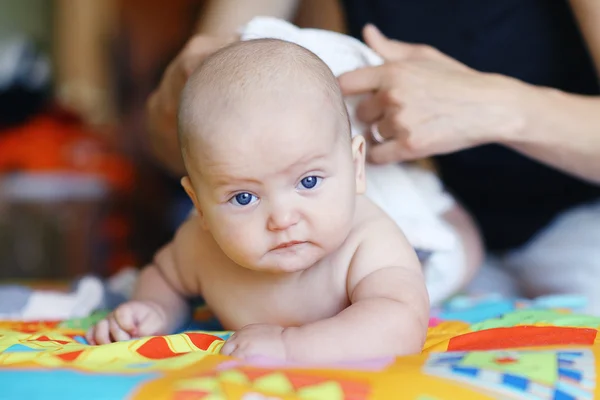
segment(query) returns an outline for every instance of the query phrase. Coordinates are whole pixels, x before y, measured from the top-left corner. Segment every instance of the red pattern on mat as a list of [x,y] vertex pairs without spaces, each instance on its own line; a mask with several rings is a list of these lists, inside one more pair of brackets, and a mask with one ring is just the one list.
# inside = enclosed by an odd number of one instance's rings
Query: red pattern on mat
[[543,346],[562,345],[592,345],[596,337],[597,329],[581,328],[561,327],[517,326],[506,328],[497,328],[464,334],[450,339],[448,346],[448,351],[475,351]]

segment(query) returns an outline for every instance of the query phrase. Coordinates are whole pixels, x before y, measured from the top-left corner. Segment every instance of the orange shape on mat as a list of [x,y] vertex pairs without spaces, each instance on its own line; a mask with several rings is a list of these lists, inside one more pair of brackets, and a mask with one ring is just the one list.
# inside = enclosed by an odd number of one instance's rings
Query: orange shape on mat
[[163,359],[170,358],[182,355],[183,353],[177,353],[172,350],[169,346],[167,341],[162,337],[152,337],[137,349],[137,352],[144,357],[151,359]]
[[327,382],[330,379],[326,377],[318,377],[310,375],[302,374],[286,374],[286,376],[294,388],[296,390],[300,389],[304,387],[311,386]]
[[264,378],[270,375],[283,375],[292,386],[295,391],[299,391],[325,384],[336,384],[343,393],[343,398],[347,400],[362,399],[368,398],[372,390],[366,381],[359,379],[334,378],[326,376],[320,376],[309,372],[304,374],[302,371],[277,371],[272,369],[256,368],[247,368],[241,367],[236,370],[245,375],[253,383],[259,379]]
[[74,361],[82,352],[83,354],[83,350],[80,350],[71,352],[67,353],[64,353],[56,356],[59,358],[60,358],[65,361],[70,362]]
[[583,328],[561,327],[521,326],[516,327],[500,328],[496,328],[464,334],[450,339],[448,346],[448,351],[467,351],[488,350],[557,345],[593,345],[597,333],[596,329]]
[[58,340],[52,339],[47,336],[44,335],[37,338],[36,341],[45,342],[54,342],[63,345],[65,345],[69,343],[68,341]]
[[185,333],[196,347],[200,349],[205,351],[209,349],[210,345],[216,341],[222,340],[221,338],[213,335],[202,333],[195,333],[189,332]]
[[196,400],[201,399],[206,397],[211,394],[210,393],[205,391],[196,391],[191,390],[187,391],[179,391],[171,398],[174,400]]
[[498,358],[494,359],[494,363],[495,362],[498,364],[513,364],[519,361],[516,359],[512,357],[500,357],[502,358]]
[[0,321],[0,329],[14,331],[22,333],[33,333],[51,330],[57,330],[60,322],[56,321],[46,321],[42,322],[38,321]]

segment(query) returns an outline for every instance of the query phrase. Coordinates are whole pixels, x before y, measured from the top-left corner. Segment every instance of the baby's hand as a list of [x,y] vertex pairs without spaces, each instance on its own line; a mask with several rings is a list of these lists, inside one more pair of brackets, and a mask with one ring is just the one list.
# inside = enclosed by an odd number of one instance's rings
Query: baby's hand
[[280,360],[287,360],[287,353],[283,335],[284,328],[278,326],[266,324],[252,324],[246,326],[232,335],[223,346],[220,353],[226,355],[244,359],[257,356]]
[[167,319],[165,314],[158,304],[148,301],[130,301],[120,306],[105,319],[101,321],[87,331],[86,338],[89,344],[105,344],[113,342],[129,340],[136,337],[149,336],[164,332],[166,328]]

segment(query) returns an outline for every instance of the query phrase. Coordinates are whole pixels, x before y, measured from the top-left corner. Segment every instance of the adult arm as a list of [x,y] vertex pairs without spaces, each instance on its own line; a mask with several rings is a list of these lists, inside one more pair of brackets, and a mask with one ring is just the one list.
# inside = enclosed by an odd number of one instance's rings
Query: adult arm
[[[340,83],[345,94],[370,94],[358,107],[358,117],[367,123],[375,124],[386,142],[373,144],[367,152],[370,162],[383,163],[415,159],[452,152],[488,143],[503,144],[539,161],[584,179],[600,183],[600,97],[576,95],[549,88],[533,86],[509,77],[476,71],[430,47],[399,42],[384,37],[376,28],[369,26],[364,31],[365,41],[387,61],[383,66],[365,68],[347,73],[340,77]],[[600,3],[589,0],[572,0],[588,45],[600,66],[600,28],[594,25],[595,15],[600,15]]]
[[[520,104],[526,112],[526,123],[521,132],[517,132],[505,139],[506,144],[536,159],[592,182],[600,183],[600,96],[582,96],[549,89],[528,87],[522,89],[526,95],[521,98]],[[590,53],[598,70],[600,63],[600,2],[592,0],[570,0],[571,4]]]
[[249,1],[227,0],[208,0],[198,23],[196,34],[192,36],[178,55],[169,65],[165,71],[158,87],[150,96],[147,104],[148,118],[148,139],[150,150],[154,157],[174,175],[181,176],[185,174],[185,170],[180,152],[177,134],[177,115],[180,93],[188,77],[206,56],[237,39],[236,30],[255,16],[260,15],[266,15],[288,19],[293,16],[299,0],[255,0]]

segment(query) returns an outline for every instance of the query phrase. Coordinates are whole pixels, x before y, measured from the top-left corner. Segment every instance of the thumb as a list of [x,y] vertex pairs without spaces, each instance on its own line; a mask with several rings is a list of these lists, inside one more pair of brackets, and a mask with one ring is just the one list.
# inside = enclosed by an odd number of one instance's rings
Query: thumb
[[165,333],[166,323],[166,315],[160,310],[158,305],[152,304],[143,304],[135,317],[136,329],[138,336],[145,336]]
[[363,36],[365,43],[387,61],[397,61],[406,59],[410,56],[414,49],[413,45],[390,39],[383,34],[378,28],[371,24],[367,24],[363,30]]
[[136,330],[137,324],[135,305],[127,303],[117,308],[114,312],[114,317],[119,326],[125,331],[131,334]]

